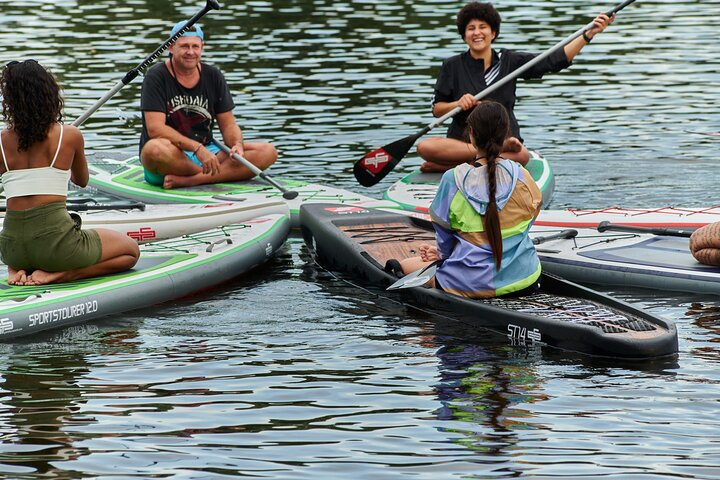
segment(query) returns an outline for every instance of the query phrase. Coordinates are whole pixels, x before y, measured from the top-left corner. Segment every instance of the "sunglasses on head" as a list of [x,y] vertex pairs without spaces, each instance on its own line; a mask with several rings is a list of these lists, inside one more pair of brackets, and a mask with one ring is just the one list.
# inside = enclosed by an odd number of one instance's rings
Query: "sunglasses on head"
[[7,63],[6,66],[6,67],[10,67],[18,64],[27,62],[38,63],[37,60],[33,59],[30,59],[22,61],[13,60]]

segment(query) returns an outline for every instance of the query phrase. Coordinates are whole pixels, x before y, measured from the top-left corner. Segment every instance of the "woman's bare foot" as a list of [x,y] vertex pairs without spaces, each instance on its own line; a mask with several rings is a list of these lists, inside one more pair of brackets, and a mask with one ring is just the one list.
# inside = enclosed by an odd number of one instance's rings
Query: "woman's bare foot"
[[43,285],[53,283],[62,283],[63,281],[67,281],[66,276],[66,272],[46,272],[42,270],[35,269],[27,278],[27,285]]
[[22,285],[26,285],[27,281],[27,272],[24,270],[16,270],[12,267],[8,267],[8,281],[7,279],[9,285],[16,285],[20,286]]

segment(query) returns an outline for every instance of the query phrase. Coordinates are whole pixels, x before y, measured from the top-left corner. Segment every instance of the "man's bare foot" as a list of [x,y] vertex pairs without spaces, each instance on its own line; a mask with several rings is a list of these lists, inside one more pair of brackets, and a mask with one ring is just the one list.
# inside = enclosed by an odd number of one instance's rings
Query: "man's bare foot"
[[169,174],[164,176],[163,189],[169,189],[187,187],[198,185],[201,183],[199,175],[182,176],[176,175],[171,175]]
[[61,283],[67,280],[65,277],[66,272],[47,272],[40,270],[34,270],[31,275],[27,276],[27,285],[43,285],[53,283]]
[[8,284],[21,286],[27,284],[27,274],[25,270],[16,270],[8,266]]
[[442,165],[432,162],[425,161],[421,164],[420,168],[421,172],[428,173],[442,173],[454,167],[447,165]]

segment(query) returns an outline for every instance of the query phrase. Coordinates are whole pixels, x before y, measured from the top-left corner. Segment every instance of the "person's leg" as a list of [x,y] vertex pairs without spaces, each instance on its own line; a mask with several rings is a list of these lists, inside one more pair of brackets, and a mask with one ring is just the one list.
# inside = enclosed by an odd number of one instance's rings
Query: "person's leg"
[[[404,273],[407,274],[411,273],[428,266],[431,262],[421,260],[423,259],[419,256],[411,257],[401,260],[400,263]],[[433,277],[425,284],[435,289],[435,278]]]
[[189,159],[184,152],[171,143],[168,139],[161,138],[149,140],[144,146],[141,152],[140,158],[145,169],[151,172],[161,175],[166,175],[170,174],[184,176],[194,175],[202,171],[201,167]]
[[[248,180],[256,175],[241,163],[229,158],[224,152],[220,151],[217,155],[220,162],[220,172],[215,175],[206,174],[201,171],[189,176],[183,176],[175,174],[166,174],[164,184],[164,188],[171,188],[186,187],[204,184]],[[245,147],[244,158],[263,171],[277,161],[277,152],[274,146],[268,143],[260,142],[245,142]]]
[[62,272],[48,272],[41,270],[34,270],[27,278],[26,285],[41,285],[51,283],[60,283],[121,272],[131,269],[138,261],[140,254],[139,247],[135,240],[116,231],[104,229],[95,229],[100,239],[102,247],[102,252],[99,262],[90,266]]
[[421,158],[426,161],[421,165],[421,171],[426,172],[442,172],[461,164],[469,162],[473,160],[476,154],[476,150],[471,144],[463,142],[459,140],[449,138],[431,137],[419,143],[417,147],[417,151]]

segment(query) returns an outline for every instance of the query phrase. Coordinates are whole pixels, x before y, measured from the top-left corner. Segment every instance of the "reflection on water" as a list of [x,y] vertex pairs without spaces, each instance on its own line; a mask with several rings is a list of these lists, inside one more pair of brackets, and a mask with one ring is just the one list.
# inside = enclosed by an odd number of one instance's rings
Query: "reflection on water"
[[[0,347],[0,475],[13,478],[101,476],[211,478],[240,475],[279,478],[420,478],[634,476],[713,478],[718,477],[718,300],[640,291],[615,292],[679,323],[680,357],[641,364],[625,364],[553,351],[510,348],[495,335],[384,301],[313,266],[296,238],[276,260],[253,274],[200,297],[127,314],[87,327]],[[269,1],[227,3],[201,20],[207,35],[206,59],[225,70],[247,138],[273,141],[282,153],[273,174],[360,190],[351,173],[351,164],[369,150],[412,133],[431,121],[428,100],[442,59],[464,49],[451,23],[462,2],[371,0],[344,2],[328,0]],[[715,178],[718,139],[685,131],[720,131],[720,47],[715,41],[720,1],[685,2],[637,1],[564,72],[520,85],[517,113],[527,142],[550,158],[558,178],[554,207],[705,205],[718,203]],[[52,68],[65,86],[67,117],[75,119],[168,37],[169,27],[199,10],[202,2],[38,0],[20,3],[0,0],[0,61],[33,57]],[[499,46],[541,51],[570,34],[608,5],[569,1],[508,1],[501,4],[504,21]],[[119,92],[82,127],[90,148],[137,151],[139,79]],[[419,164],[412,152],[386,181],[362,192],[377,196],[393,181]]]

